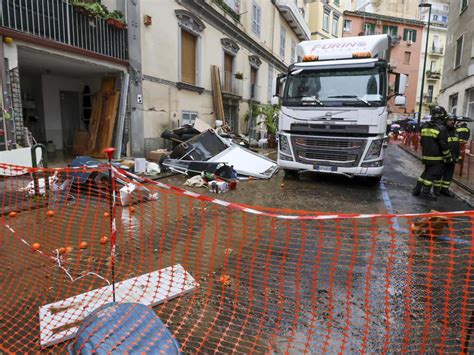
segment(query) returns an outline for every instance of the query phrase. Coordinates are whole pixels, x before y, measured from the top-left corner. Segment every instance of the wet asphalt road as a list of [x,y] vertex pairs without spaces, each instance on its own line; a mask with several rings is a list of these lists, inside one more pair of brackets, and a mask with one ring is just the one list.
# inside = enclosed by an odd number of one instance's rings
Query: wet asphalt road
[[[423,169],[422,164],[397,146],[389,145],[386,151],[386,165],[383,179],[381,184],[374,186],[368,186],[365,182],[358,179],[349,179],[343,176],[321,175],[309,173],[304,173],[297,179],[285,177],[284,171],[280,172],[269,181],[245,181],[238,184],[237,190],[219,196],[219,198],[230,202],[274,208],[296,210],[304,210],[335,213],[426,213],[433,209],[439,211],[458,211],[471,209],[468,204],[459,199],[442,197],[436,202],[423,200],[412,196],[411,191]],[[185,180],[184,176],[175,176],[162,182],[182,187]],[[191,189],[196,192],[213,196],[204,189]]]
[[[277,222],[263,233],[254,232],[255,222],[248,221],[242,228],[250,229],[243,234],[248,236],[237,255],[230,257],[227,263],[214,265],[217,276],[222,272],[231,275],[232,285],[223,289],[218,286],[210,286],[208,278],[199,279],[203,286],[196,302],[210,305],[209,316],[218,319],[213,330],[222,335],[225,342],[236,344],[234,349],[246,352],[250,349],[236,343],[243,333],[256,351],[271,350],[275,353],[299,353],[306,349],[313,353],[340,351],[349,353],[363,349],[373,353],[399,351],[402,343],[406,345],[405,351],[435,350],[441,343],[442,323],[449,319],[453,326],[446,328],[445,351],[459,351],[459,317],[469,249],[468,225],[463,221],[454,221],[455,236],[463,240],[455,249],[447,243],[434,246],[419,238],[411,245],[408,229],[411,220],[399,218],[393,220],[393,229],[386,218],[375,221],[363,220],[355,227],[352,222],[304,223],[297,221],[286,223]],[[456,211],[469,210],[469,205],[459,199],[441,198],[434,203],[411,196],[411,191],[422,169],[422,165],[398,147],[390,145],[387,150],[385,175],[381,183],[375,186],[367,186],[363,180],[303,173],[298,179],[286,178],[282,171],[268,181],[248,181],[239,183],[237,190],[217,196],[227,201],[280,209],[342,213],[385,214],[426,213],[433,209],[439,211]],[[204,341],[196,334],[188,344],[192,350],[194,341],[206,351],[227,351],[208,341]],[[443,303],[446,296],[446,275],[450,275],[452,284],[450,309]],[[184,181],[184,177],[177,176],[165,181],[179,187]],[[430,295],[435,299],[431,305],[431,312],[427,317],[426,300]],[[196,192],[216,197],[203,189],[192,189]],[[240,336],[227,331],[234,328],[242,330]],[[448,259],[457,267],[455,272],[450,271]],[[430,261],[437,271],[432,273],[427,265]],[[195,316],[205,320],[207,313],[201,313]],[[216,224],[222,227],[226,223],[224,218]],[[431,282],[437,287],[427,288],[427,282]],[[264,219],[260,223],[269,225],[271,221]],[[232,222],[239,223],[239,214]],[[226,235],[224,228],[221,233],[225,241]],[[412,297],[405,298],[408,291]],[[273,334],[269,339],[264,334]],[[215,310],[221,309],[219,316]]]

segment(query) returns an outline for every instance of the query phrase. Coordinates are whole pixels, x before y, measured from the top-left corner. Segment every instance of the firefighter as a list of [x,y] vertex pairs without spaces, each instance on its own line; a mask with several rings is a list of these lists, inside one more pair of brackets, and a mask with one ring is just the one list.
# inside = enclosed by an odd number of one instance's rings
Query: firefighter
[[457,128],[458,138],[459,136],[460,142],[461,144],[465,144],[470,138],[470,130],[467,126],[467,123],[465,122],[460,122]]
[[439,181],[443,175],[444,167],[444,162],[449,163],[453,161],[448,145],[448,135],[446,127],[444,123],[447,117],[447,112],[442,106],[435,106],[431,111],[431,120],[424,124],[421,129],[422,162],[426,166],[416,185],[412,193],[415,196],[421,196],[429,200],[437,200],[436,196],[432,194],[431,190],[435,181]]
[[454,193],[449,189],[454,175],[455,168],[455,164],[461,160],[460,138],[459,138],[455,124],[456,124],[456,117],[453,115],[449,115],[446,120],[445,123],[448,135],[448,146],[451,154],[452,160],[449,161],[445,159],[443,166],[443,173],[440,179],[434,182],[434,194],[437,196],[444,195],[450,197],[455,197]]

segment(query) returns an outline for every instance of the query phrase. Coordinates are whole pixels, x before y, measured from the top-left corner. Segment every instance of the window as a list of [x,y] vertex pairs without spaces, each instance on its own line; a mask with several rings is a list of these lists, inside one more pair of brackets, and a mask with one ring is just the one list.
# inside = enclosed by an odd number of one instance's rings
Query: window
[[273,96],[274,91],[273,72],[273,68],[270,64],[269,66],[268,75],[267,92],[268,102],[270,103]]
[[286,30],[282,27],[281,26],[280,35],[280,48],[279,53],[282,58],[286,57],[285,56],[286,35]]
[[445,4],[443,4],[443,10],[448,12],[449,10],[449,5]]
[[436,61],[431,61],[430,67],[430,71],[434,72],[435,70],[436,72]]
[[388,34],[393,37],[396,37],[398,34],[398,26],[390,26],[384,25],[383,28],[383,32],[384,34]]
[[324,10],[323,15],[323,30],[327,32],[329,32],[329,20],[330,12],[328,10]]
[[224,86],[223,91],[225,92],[232,93],[233,91],[233,84],[234,80],[233,75],[234,60],[234,56],[230,54],[225,52],[224,55]]
[[190,33],[184,30],[181,30],[181,81],[189,84],[196,85],[196,76],[197,68],[196,63],[197,41],[197,37]]
[[344,20],[344,32],[352,32],[352,21],[350,20]]
[[260,36],[261,32],[261,8],[257,3],[255,0],[253,1],[252,12],[252,30],[256,35]]
[[184,10],[175,10],[175,14],[177,18],[180,29],[179,46],[179,64],[178,68],[179,80],[184,83],[195,85],[199,85],[199,64],[200,42],[200,34],[205,29],[205,25],[199,18]]
[[460,11],[462,12],[468,7],[469,1],[470,0],[461,0],[461,7]]
[[462,60],[463,42],[463,35],[459,37],[456,43],[455,61],[454,66],[456,68],[460,66],[461,66]]
[[407,51],[405,51],[404,58],[404,64],[410,64],[411,58],[411,52]]
[[250,79],[250,97],[251,99],[255,99],[257,96],[257,85],[258,69],[256,68],[251,66]]
[[291,63],[295,63],[296,61],[296,43],[293,39],[291,45],[291,56],[290,61]]
[[467,114],[472,120],[474,117],[474,89],[470,89],[466,96],[468,98],[467,107]]
[[371,23],[365,23],[364,26],[364,35],[371,35],[375,34],[375,24]]
[[432,21],[438,21],[438,15],[437,14],[433,14],[432,17]]
[[448,22],[448,17],[446,16],[441,16],[441,22],[446,23]]
[[339,0],[334,0],[334,5],[339,6],[340,2]]
[[427,102],[430,103],[433,101],[433,96],[434,86],[432,85],[428,85]]
[[416,30],[406,29],[404,29],[403,40],[409,42],[413,43],[416,42],[416,38],[417,32]]
[[450,112],[454,115],[458,114],[457,113],[458,99],[458,94],[454,94],[449,97],[449,112]]
[[198,112],[192,111],[182,111],[182,120],[181,124],[184,125],[186,124],[193,125],[196,119],[197,117],[198,119]]
[[338,35],[338,29],[339,17],[335,15],[333,15],[332,30],[332,34],[337,37]]

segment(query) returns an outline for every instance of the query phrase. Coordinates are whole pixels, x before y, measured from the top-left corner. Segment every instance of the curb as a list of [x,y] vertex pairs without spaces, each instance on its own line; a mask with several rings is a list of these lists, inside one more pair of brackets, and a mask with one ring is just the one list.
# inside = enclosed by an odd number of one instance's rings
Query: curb
[[[453,182],[468,193],[472,195],[473,193],[474,195],[474,190],[472,189],[468,186],[461,182],[456,179],[453,178]],[[407,148],[406,148],[401,144],[399,144],[398,147],[419,161],[423,160],[419,157],[419,156]],[[456,194],[458,198],[459,198],[466,202],[468,205],[473,206],[472,202],[470,202],[463,198],[463,197]]]

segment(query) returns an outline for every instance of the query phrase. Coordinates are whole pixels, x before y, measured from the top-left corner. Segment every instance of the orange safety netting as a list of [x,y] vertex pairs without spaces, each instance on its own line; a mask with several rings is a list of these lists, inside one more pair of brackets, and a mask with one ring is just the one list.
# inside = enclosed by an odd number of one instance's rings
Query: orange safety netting
[[[107,180],[108,166],[92,170],[69,169],[51,170],[24,169],[26,175],[1,178],[0,202],[2,209],[0,228],[0,352],[63,351],[74,341],[58,339],[80,325],[87,310],[101,302],[112,302],[110,283],[133,279],[120,295],[122,301],[158,303],[153,309],[175,337],[184,353],[275,352],[454,352],[469,351],[470,334],[474,329],[473,303],[474,211],[421,215],[330,215],[311,212],[261,209],[231,204],[148,181],[138,182],[125,172],[115,171],[114,190],[118,200],[116,211],[111,210],[111,190]],[[131,182],[132,199],[121,206],[119,189]],[[114,258],[111,240],[111,224],[114,214],[117,233]],[[18,172],[13,166],[0,166],[0,173],[14,175]],[[150,288],[151,295],[141,297],[140,290]],[[46,329],[53,340],[51,345],[42,333]],[[83,298],[85,292],[96,292],[94,298]],[[38,182],[36,188],[30,183],[33,172]],[[48,190],[44,184],[45,173],[51,183]],[[182,281],[185,273],[192,281]],[[145,276],[156,271],[155,278]],[[57,303],[70,298],[68,303]]]

